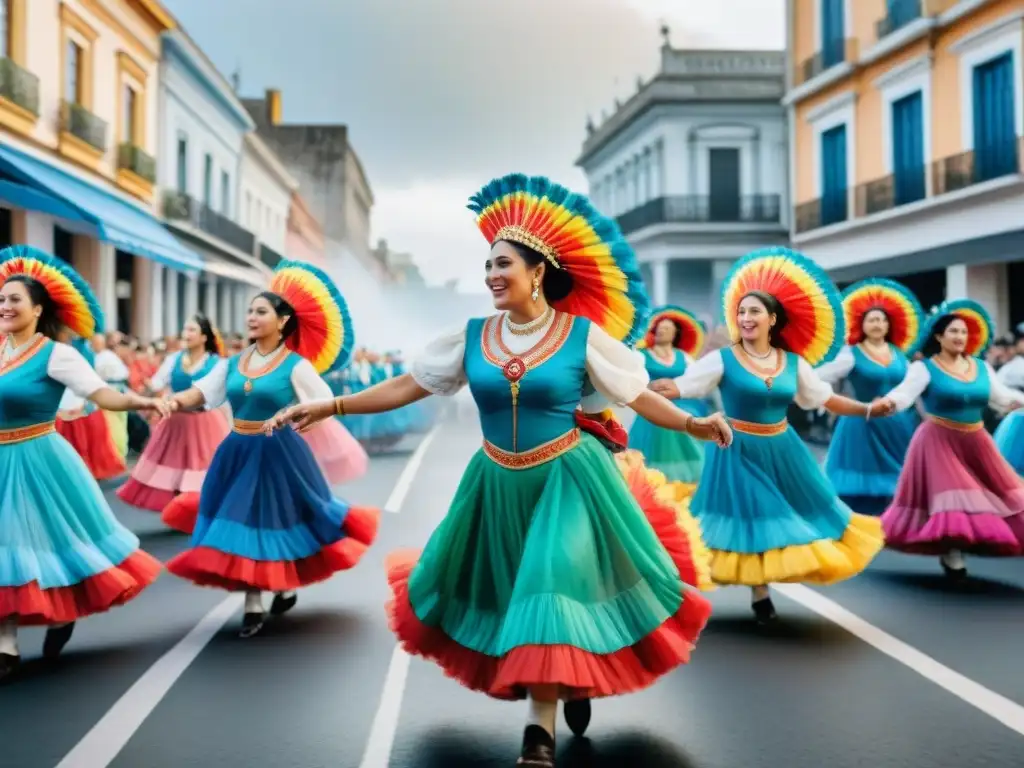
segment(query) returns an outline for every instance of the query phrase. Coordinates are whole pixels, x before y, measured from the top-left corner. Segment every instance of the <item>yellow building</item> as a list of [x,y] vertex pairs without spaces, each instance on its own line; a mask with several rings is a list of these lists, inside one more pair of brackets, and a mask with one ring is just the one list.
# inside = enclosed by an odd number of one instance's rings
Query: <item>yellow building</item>
[[156,168],[161,35],[176,24],[157,0],[0,0],[0,244],[29,243],[69,261],[90,281],[107,316],[107,326],[146,335],[154,322],[150,265],[159,264],[191,273],[202,268],[202,260],[168,233],[157,217]]
[[1024,319],[1024,177],[1020,160],[1024,130],[1024,0],[787,0],[788,106],[794,209],[792,239],[794,247],[815,259],[842,283],[868,276],[893,276],[914,289],[927,307],[949,297],[970,296],[987,304],[1001,333]]

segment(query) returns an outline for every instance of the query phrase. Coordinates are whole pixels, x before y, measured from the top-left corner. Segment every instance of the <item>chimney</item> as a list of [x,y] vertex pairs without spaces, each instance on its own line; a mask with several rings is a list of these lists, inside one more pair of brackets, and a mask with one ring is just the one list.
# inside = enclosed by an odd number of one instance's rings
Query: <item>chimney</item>
[[280,124],[282,120],[282,110],[281,91],[278,89],[267,89],[265,97],[267,112],[267,120],[271,126],[276,126]]

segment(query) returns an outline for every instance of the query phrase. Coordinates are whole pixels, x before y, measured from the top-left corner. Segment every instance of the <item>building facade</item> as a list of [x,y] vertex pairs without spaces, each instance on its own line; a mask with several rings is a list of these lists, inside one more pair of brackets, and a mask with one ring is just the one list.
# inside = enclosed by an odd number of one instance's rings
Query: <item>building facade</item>
[[256,127],[228,82],[182,29],[164,33],[160,82],[160,149],[158,160],[162,210],[171,232],[203,256],[204,273],[183,274],[170,268],[153,272],[154,301],[162,305],[162,311],[153,309],[164,323],[153,335],[177,335],[188,317],[199,311],[208,315],[214,324],[226,331],[239,331],[245,326],[244,309],[252,295],[266,285],[271,271],[259,258],[259,238],[239,220],[245,137]]
[[284,256],[286,245],[289,215],[293,197],[298,189],[298,183],[263,139],[255,131],[246,135],[243,150],[241,172],[242,223],[257,236],[259,260],[267,267],[273,269]]
[[790,170],[795,201],[792,243],[822,265],[841,283],[867,276],[890,275],[905,282],[927,307],[947,298],[970,296],[987,305],[1001,334],[1024,320],[1024,180],[1021,163],[1021,137],[1024,132],[1024,1],[1013,0],[788,0],[788,86],[785,100],[790,116],[793,164]]
[[167,232],[157,218],[156,171],[161,35],[175,28],[174,19],[154,0],[0,0],[0,20],[3,24],[0,88],[0,242],[32,244],[70,262],[93,285],[110,327],[148,336],[162,325],[161,309],[148,300],[163,267],[194,274],[203,268],[201,257]]
[[301,194],[295,192],[292,196],[288,221],[288,231],[285,246],[285,252],[288,258],[306,262],[322,268],[326,268],[326,242],[322,226],[310,211]]
[[780,101],[785,89],[784,53],[773,51],[690,51],[671,48],[666,30],[659,71],[648,83],[638,82],[637,92],[599,125],[589,124],[582,153],[577,162],[587,176],[592,199],[600,210],[615,217],[637,254],[654,304],[682,304],[711,324],[718,323],[720,286],[734,260],[756,248],[788,242],[787,129]]

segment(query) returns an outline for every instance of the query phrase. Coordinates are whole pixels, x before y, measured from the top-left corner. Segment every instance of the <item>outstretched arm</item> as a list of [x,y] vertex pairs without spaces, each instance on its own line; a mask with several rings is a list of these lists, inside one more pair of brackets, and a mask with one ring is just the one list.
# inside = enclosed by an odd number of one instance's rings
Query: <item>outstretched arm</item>
[[432,393],[418,385],[410,373],[387,380],[356,394],[301,403],[284,410],[264,425],[267,431],[280,428],[293,423],[300,431],[304,431],[318,423],[333,416],[373,414],[395,410],[423,399]]
[[679,408],[660,394],[650,390],[645,390],[634,400],[627,405],[650,423],[663,428],[687,433],[701,440],[713,441],[723,448],[733,442],[731,429],[722,415],[718,414],[703,418],[695,417]]
[[130,392],[122,393],[108,386],[78,351],[69,345],[58,342],[55,346],[47,365],[47,375],[64,385],[80,398],[91,400],[104,410],[120,412],[121,411],[156,410],[163,414],[167,414],[167,408],[162,402]]

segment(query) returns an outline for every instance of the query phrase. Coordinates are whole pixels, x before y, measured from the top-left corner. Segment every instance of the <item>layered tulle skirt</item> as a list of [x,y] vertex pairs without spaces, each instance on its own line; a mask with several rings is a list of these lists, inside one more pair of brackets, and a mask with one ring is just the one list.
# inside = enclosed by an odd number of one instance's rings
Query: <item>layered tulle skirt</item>
[[[659,470],[671,481],[694,485],[699,482],[705,459],[706,444],[683,432],[661,428],[652,424],[641,416],[637,416],[632,425],[629,435],[629,447],[642,453],[649,468]],[[700,417],[707,415],[707,407],[703,402],[695,400],[677,400],[673,403],[690,414]]]
[[101,481],[109,480],[121,476],[127,469],[123,456],[119,453],[110,430],[109,423],[103,411],[93,410],[86,415],[66,420],[60,418],[56,419],[56,431],[66,439],[82,459],[94,478]]
[[201,585],[234,591],[249,590],[288,591],[317,582],[356,565],[376,538],[379,520],[379,510],[352,506],[334,497],[306,442],[292,429],[282,429],[270,435],[232,433],[220,444],[202,487],[191,547],[166,564],[172,573]]
[[468,688],[502,699],[524,698],[530,686],[557,685],[567,698],[611,696],[642,688],[687,661],[711,610],[707,599],[687,583],[708,584],[707,553],[702,547],[698,529],[663,478],[644,469],[638,455],[617,459],[594,438],[584,433],[578,446],[543,464],[516,471],[497,464],[481,450],[471,460],[447,515],[421,552],[393,553],[386,566],[393,597],[388,608],[392,628],[406,651],[426,657]]
[[23,442],[0,445],[0,618],[16,615],[21,625],[66,623],[99,613],[131,600],[156,579],[162,567],[158,561],[139,549],[139,539],[117,521],[89,470],[71,445],[60,434],[50,434]]
[[691,503],[691,511],[699,521],[712,557],[712,578],[716,583],[754,586],[786,582],[826,584],[847,579],[862,571],[884,546],[880,519],[854,513],[838,496],[811,453],[790,426],[775,435],[750,434],[735,428],[733,445],[726,449],[710,449],[701,482]]
[[1018,410],[1005,417],[994,432],[994,440],[997,448],[1000,453],[1014,469],[1018,475],[1024,475],[1024,411]]
[[143,452],[136,464],[129,479],[117,492],[118,497],[129,505],[157,512],[162,511],[178,494],[199,492],[217,447],[230,431],[227,420],[220,410],[177,412],[157,423]]
[[882,517],[888,546],[895,550],[920,554],[944,554],[952,550],[992,556],[1012,556],[1024,554],[1024,482],[998,451],[993,440],[983,428],[965,431],[927,420],[917,430],[909,448],[904,469],[893,501]]
[[905,458],[914,432],[920,421],[916,411],[908,410],[886,418],[866,420],[861,417],[839,417],[834,431],[825,464],[825,472],[838,495],[853,506],[864,499],[872,509],[855,506],[856,511],[880,513],[894,495]]

